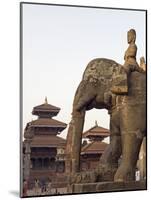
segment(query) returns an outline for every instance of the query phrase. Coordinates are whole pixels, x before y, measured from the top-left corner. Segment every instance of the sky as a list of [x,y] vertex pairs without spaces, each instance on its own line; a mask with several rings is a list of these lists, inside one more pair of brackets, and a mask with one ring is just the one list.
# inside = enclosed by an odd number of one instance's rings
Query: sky
[[[82,75],[88,63],[95,58],[105,58],[112,59],[121,64],[124,64],[124,53],[128,46],[127,41],[127,31],[133,27],[137,32],[136,44],[138,48],[137,57],[138,63],[140,57],[146,55],[145,48],[146,35],[145,28],[146,30],[145,11],[118,10],[108,9],[84,8],[59,6],[23,4],[23,21],[22,26],[23,46],[23,109],[23,128],[25,128],[26,123],[37,118],[31,114],[33,107],[44,103],[45,96],[47,95],[48,103],[61,108],[61,110],[58,115],[54,118],[68,124],[71,120],[72,104],[76,89],[82,78]],[[84,131],[95,125],[95,121],[96,119],[99,125],[109,129],[109,116],[106,110],[100,110],[94,109],[87,112],[85,120]],[[66,137],[67,127],[61,134],[62,137]]]

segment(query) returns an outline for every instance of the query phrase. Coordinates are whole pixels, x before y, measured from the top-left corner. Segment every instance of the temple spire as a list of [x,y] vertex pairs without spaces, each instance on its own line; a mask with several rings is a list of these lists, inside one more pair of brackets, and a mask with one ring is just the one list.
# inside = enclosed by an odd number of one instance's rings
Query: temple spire
[[95,120],[95,126],[98,126],[97,120]]
[[48,104],[47,97],[46,95],[45,100],[45,104]]

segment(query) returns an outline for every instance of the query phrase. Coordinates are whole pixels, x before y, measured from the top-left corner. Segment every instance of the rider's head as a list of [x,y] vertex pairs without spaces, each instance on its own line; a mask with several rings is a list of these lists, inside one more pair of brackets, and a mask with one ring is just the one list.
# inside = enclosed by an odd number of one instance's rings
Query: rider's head
[[128,32],[127,36],[128,44],[133,43],[131,42],[135,43],[136,37],[136,31],[134,29],[130,29]]

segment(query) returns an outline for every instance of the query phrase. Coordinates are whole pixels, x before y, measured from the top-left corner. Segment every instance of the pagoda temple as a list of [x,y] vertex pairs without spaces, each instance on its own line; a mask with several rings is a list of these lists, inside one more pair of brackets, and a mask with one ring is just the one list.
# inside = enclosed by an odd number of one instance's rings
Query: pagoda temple
[[81,158],[80,160],[81,164],[81,169],[82,171],[95,169],[98,164],[100,158],[108,144],[108,143],[102,141],[106,138],[109,137],[110,133],[109,130],[100,126],[98,126],[97,122],[95,122],[95,126],[91,128],[90,129],[83,133],[82,138],[87,140],[84,140],[83,142],[81,152]]
[[23,169],[24,175],[24,180],[28,180],[31,189],[36,179],[39,181],[41,185],[45,184],[48,181],[53,183],[60,182],[60,179],[64,177],[63,173],[65,169],[65,157],[64,153],[66,142],[66,140],[58,136],[66,127],[68,125],[53,118],[60,112],[60,108],[47,103],[47,98],[45,98],[44,104],[37,106],[33,108],[32,114],[38,116],[37,119],[27,123],[24,133],[23,151],[24,159]]

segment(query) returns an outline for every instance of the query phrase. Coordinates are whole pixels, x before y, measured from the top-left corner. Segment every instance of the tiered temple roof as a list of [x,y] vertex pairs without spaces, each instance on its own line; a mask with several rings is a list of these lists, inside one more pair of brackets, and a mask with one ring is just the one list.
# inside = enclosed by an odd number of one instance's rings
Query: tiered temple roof
[[60,108],[52,105],[50,104],[48,104],[47,97],[45,99],[45,103],[34,107],[32,113],[34,115],[38,115],[39,117],[43,117],[47,118],[56,116],[59,112],[60,110]]
[[47,98],[45,98],[45,103],[40,105],[33,108],[32,114],[39,116],[37,117],[39,118],[35,120],[28,123],[25,129],[24,137],[26,142],[26,131],[29,131],[29,129],[33,130],[33,137],[31,143],[31,147],[65,147],[66,143],[66,140],[62,138],[57,136],[59,134],[66,128],[67,124],[52,118],[58,114],[60,110],[61,109],[57,107],[47,103]]
[[107,146],[108,144],[104,142],[97,141],[93,141],[93,142],[87,144],[82,148],[81,155],[88,154],[102,154]]
[[104,142],[101,141],[110,135],[110,134],[109,130],[100,126],[98,126],[97,122],[95,122],[95,126],[91,128],[85,132],[83,133],[82,138],[88,138],[89,140],[89,142],[85,145],[82,147],[81,151],[81,155],[90,154],[102,154],[107,146],[108,144]]
[[67,124],[64,123],[54,119],[48,118],[39,118],[39,119],[32,121],[31,124],[32,127],[37,127],[41,128],[43,127],[48,128],[46,127],[51,128],[57,128],[58,132],[56,133],[58,134],[66,128]]
[[53,135],[50,136],[52,137],[46,137],[39,135],[41,136],[37,136],[33,138],[31,145],[31,147],[64,147],[66,144],[66,140],[60,137]]
[[97,122],[95,122],[95,126],[84,132],[82,136],[83,138],[87,138],[91,140],[102,140],[110,135],[110,134],[109,130],[100,126],[98,126]]

